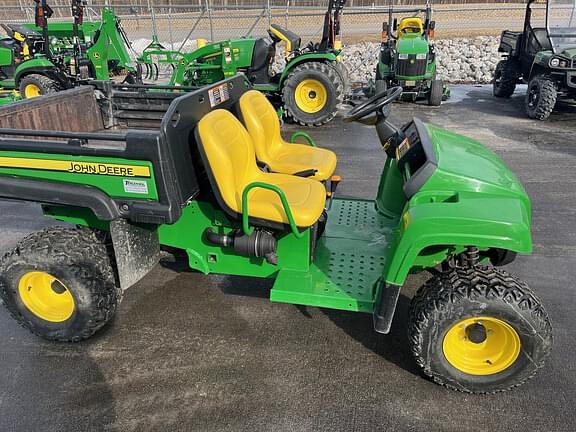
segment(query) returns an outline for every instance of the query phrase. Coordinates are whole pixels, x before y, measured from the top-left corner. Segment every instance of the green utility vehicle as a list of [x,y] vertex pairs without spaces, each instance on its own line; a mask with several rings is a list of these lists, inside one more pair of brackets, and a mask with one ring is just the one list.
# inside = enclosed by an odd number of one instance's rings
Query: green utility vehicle
[[533,28],[532,23],[532,6],[535,0],[529,0],[527,5],[524,26],[524,30],[520,32],[506,31],[502,33],[499,51],[503,53],[505,58],[497,66],[494,77],[493,90],[495,96],[508,98],[513,94],[518,83],[525,82],[528,86],[525,102],[526,112],[531,119],[545,120],[550,116],[558,102],[576,104],[576,0],[547,0],[546,25],[542,28]]
[[1,24],[7,36],[0,40],[0,86],[6,90],[14,89],[19,91],[22,98],[30,98],[70,88],[91,79],[106,80],[115,74],[135,72],[135,67],[127,50],[129,43],[121,27],[118,19],[110,9],[103,8],[101,22],[83,22],[83,3],[78,0],[73,1],[72,11],[74,19],[72,23],[62,22],[47,24],[52,13],[45,1],[36,3],[36,23],[22,24]]
[[[340,60],[341,42],[337,39],[340,32],[340,16],[346,0],[330,0],[325,17],[322,40],[315,44],[311,42],[306,47],[301,47],[301,37],[275,24],[270,26],[267,37],[220,41],[206,44],[204,40],[199,43],[199,48],[190,53],[167,50],[155,39],[137,61],[143,69],[143,79],[157,78],[159,69],[163,63],[174,66],[169,85],[199,86],[208,85],[241,72],[245,73],[255,88],[268,94],[276,105],[282,108],[288,118],[303,125],[321,125],[333,119],[348,89],[348,73]],[[286,64],[281,72],[273,74],[272,69],[278,42],[285,41],[285,52]]]
[[[403,99],[415,102],[420,99],[426,99],[429,105],[438,106],[450,95],[448,87],[444,85],[443,81],[436,78],[437,69],[435,48],[431,41],[434,36],[435,23],[432,19],[432,8],[429,0],[425,9],[395,9],[389,6],[389,21],[383,23],[382,40],[376,74],[375,89],[377,94],[392,86],[400,86],[404,88]],[[397,19],[393,19],[393,14],[398,12],[411,13],[415,15],[401,19],[399,25]]]
[[[0,297],[15,321],[39,336],[56,341],[77,341],[90,337],[113,317],[125,292],[157,264],[161,251],[184,257],[190,268],[206,274],[225,274],[274,279],[271,301],[373,314],[374,330],[388,334],[401,290],[409,274],[428,270],[433,276],[415,295],[406,324],[411,350],[425,374],[441,384],[466,392],[497,392],[520,384],[535,374],[552,348],[552,329],[545,309],[527,285],[499,268],[520,253],[531,253],[531,203],[518,179],[495,154],[477,142],[415,119],[400,128],[388,123],[389,104],[401,95],[401,88],[391,88],[350,111],[343,121],[374,125],[386,159],[377,194],[373,200],[334,197],[335,156],[328,149],[282,142],[279,121],[267,99],[241,75],[174,98],[157,130],[101,131],[103,125],[116,126],[114,104],[82,87],[0,109],[20,109],[22,104],[30,105],[20,115],[41,116],[43,110],[55,110],[55,104],[81,104],[90,115],[66,126],[72,131],[56,130],[58,118],[44,130],[2,129],[0,144],[0,198],[42,203],[45,216],[77,226],[52,228],[29,235],[0,261]],[[134,92],[132,106],[144,107],[153,93]],[[97,111],[98,102],[108,110]]]

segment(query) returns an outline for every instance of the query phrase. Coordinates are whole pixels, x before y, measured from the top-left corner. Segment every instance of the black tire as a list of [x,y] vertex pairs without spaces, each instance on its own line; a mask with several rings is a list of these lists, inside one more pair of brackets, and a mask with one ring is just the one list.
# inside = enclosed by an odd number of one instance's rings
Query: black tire
[[[6,254],[0,262],[0,298],[13,318],[21,325],[37,335],[47,340],[76,342],[90,337],[111,319],[122,297],[122,292],[117,283],[113,263],[105,235],[101,232],[85,228],[66,228],[56,227],[32,234],[24,238],[13,251]],[[60,281],[61,292],[67,290],[71,295],[73,302],[69,318],[63,318],[55,322],[33,311],[24,301],[20,290],[27,287],[18,286],[27,279],[24,277],[39,271]],[[53,281],[50,286],[53,291],[57,292]],[[28,286],[28,291],[34,289]]]
[[335,68],[339,74],[343,84],[343,97],[345,98],[349,95],[351,86],[350,81],[349,73],[348,70],[342,61],[339,61],[334,63]]
[[[428,376],[438,383],[459,391],[474,393],[493,393],[510,389],[523,383],[534,376],[538,369],[542,368],[552,346],[552,328],[547,314],[540,302],[527,285],[500,269],[482,266],[477,266],[473,269],[464,269],[452,270],[434,277],[421,287],[412,301],[408,331],[411,350],[418,364]],[[484,375],[467,373],[454,366],[448,361],[444,349],[444,340],[450,329],[454,329],[461,320],[472,317],[488,317],[505,323],[516,332],[519,342],[517,357],[511,357],[511,362],[502,364],[506,367],[496,373]],[[480,361],[484,364],[492,365],[489,359]],[[471,338],[466,341],[460,344],[473,343]]]
[[494,73],[493,86],[493,93],[495,97],[505,98],[509,98],[515,91],[519,76],[517,64],[513,61],[509,60],[502,60],[497,65]]
[[[306,126],[319,126],[332,120],[335,116],[338,110],[338,106],[342,103],[344,94],[344,85],[338,73],[335,68],[326,63],[316,62],[306,62],[306,63],[296,66],[286,79],[283,85],[282,92],[282,96],[285,112],[287,117],[300,124]],[[321,108],[314,112],[306,112],[297,104],[296,95],[298,86],[306,80],[311,80],[323,87],[326,93],[326,99]],[[314,93],[313,99],[316,97]]]
[[[37,96],[41,96],[57,92],[59,90],[58,85],[55,81],[48,77],[43,75],[37,74],[31,74],[26,76],[20,81],[19,86],[19,90],[22,98],[25,99]],[[26,90],[31,87],[33,87],[38,90],[39,94],[34,96],[30,95],[30,91]]]
[[550,116],[553,111],[557,101],[557,91],[554,82],[545,76],[538,76],[529,81],[525,102],[526,112],[530,118],[540,120],[545,120]]
[[386,81],[387,80],[378,79],[375,83],[375,95],[377,95],[384,92],[388,89],[388,85]]
[[428,96],[428,106],[440,106],[442,102],[443,98],[444,90],[444,85],[442,80],[432,80],[430,88],[430,92]]

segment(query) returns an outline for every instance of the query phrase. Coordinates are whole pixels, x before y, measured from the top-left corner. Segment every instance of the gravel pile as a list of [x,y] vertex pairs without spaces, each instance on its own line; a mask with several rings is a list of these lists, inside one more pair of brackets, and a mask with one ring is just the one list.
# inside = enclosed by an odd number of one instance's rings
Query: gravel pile
[[[440,40],[435,41],[438,66],[438,77],[446,81],[456,83],[489,83],[492,79],[494,70],[501,57],[497,50],[499,43],[499,37],[478,37],[471,39],[464,38]],[[352,81],[366,82],[370,79],[374,79],[380,44],[373,42],[363,42],[356,44],[344,46],[343,60],[350,73],[350,77]],[[284,65],[283,52],[277,52],[274,70],[280,70]]]
[[[492,80],[495,67],[501,57],[497,50],[499,43],[499,37],[482,36],[470,39],[466,38],[448,39],[435,41],[438,65],[438,78],[454,83],[488,83]],[[374,79],[380,44],[373,42],[363,42],[355,44],[344,46],[343,60],[349,71],[351,81],[366,82],[370,79]],[[273,68],[276,72],[282,69],[285,64],[283,50],[278,48]],[[148,44],[150,40],[141,39],[133,42],[134,51],[140,52]],[[191,50],[195,48],[195,41],[190,41],[185,45],[184,50]],[[175,44],[175,48],[179,48],[180,44]],[[169,48],[169,43],[164,45]]]

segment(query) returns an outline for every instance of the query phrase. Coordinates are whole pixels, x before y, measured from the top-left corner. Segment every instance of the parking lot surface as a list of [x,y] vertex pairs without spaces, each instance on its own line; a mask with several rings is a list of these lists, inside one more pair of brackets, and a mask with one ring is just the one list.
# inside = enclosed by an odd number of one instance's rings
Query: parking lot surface
[[[531,285],[544,302],[554,325],[555,346],[546,367],[528,384],[509,392],[488,396],[474,396],[447,390],[422,377],[410,355],[405,329],[409,299],[427,277],[426,273],[411,278],[401,297],[390,335],[374,334],[370,315],[270,303],[267,298],[272,281],[236,277],[206,276],[170,265],[161,265],[127,292],[114,321],[90,340],[76,344],[47,343],[19,327],[2,307],[0,313],[0,431],[381,431],[576,431],[574,408],[576,401],[576,341],[574,325],[576,298],[576,110],[564,107],[547,122],[534,122],[523,115],[521,88],[511,101],[495,100],[489,87],[458,86],[449,102],[438,108],[402,103],[394,105],[393,119],[402,123],[414,115],[480,141],[501,155],[525,185],[533,204],[534,254],[520,257],[507,269]],[[375,194],[384,156],[372,127],[342,123],[339,118],[327,126],[310,131],[321,145],[334,150],[339,156],[339,173],[344,178],[338,194],[368,198]],[[0,248],[3,253],[13,247],[19,238],[48,224],[36,205],[10,202],[0,202]]]

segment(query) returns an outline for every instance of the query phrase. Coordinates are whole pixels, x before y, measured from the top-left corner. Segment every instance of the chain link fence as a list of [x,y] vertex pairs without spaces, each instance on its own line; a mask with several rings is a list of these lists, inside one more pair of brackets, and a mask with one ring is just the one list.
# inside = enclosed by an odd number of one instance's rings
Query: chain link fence
[[[121,19],[123,26],[136,49],[143,48],[154,34],[168,47],[177,49],[185,42],[199,38],[212,40],[265,35],[270,24],[275,23],[301,35],[304,43],[320,38],[322,30],[325,7],[302,6],[305,3],[316,4],[320,2],[287,2],[271,1],[250,3],[234,1],[196,0],[187,5],[142,3],[124,4],[112,2],[105,6],[112,8]],[[484,35],[497,35],[504,29],[521,29],[524,19],[525,5],[516,3],[485,3],[465,4],[461,1],[453,4],[434,4],[434,15],[437,25],[437,38],[464,37]],[[362,41],[375,41],[379,39],[383,21],[388,21],[388,6],[365,5],[371,2],[349,1],[342,15],[342,33],[344,44]],[[0,6],[0,22],[31,22],[34,18],[33,1],[11,6]],[[52,21],[70,20],[70,7],[66,5],[51,5],[55,12]],[[92,5],[86,8],[84,20],[98,20],[103,5]],[[413,14],[405,9],[425,6],[396,6],[394,17],[399,18]],[[535,19],[544,21],[545,11],[544,6],[535,6]]]

